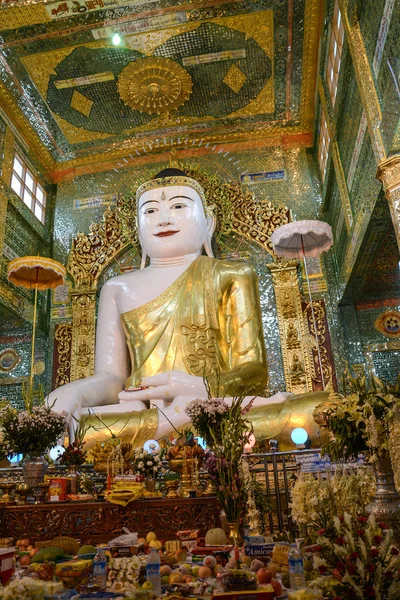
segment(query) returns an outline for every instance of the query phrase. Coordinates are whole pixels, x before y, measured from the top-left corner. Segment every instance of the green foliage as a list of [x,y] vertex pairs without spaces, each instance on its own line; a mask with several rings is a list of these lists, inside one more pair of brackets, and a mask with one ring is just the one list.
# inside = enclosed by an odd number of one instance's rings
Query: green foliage
[[345,399],[329,402],[319,410],[326,426],[332,434],[332,440],[323,447],[323,452],[332,455],[333,459],[337,461],[357,458],[359,452],[370,453],[372,458],[382,455],[388,450],[389,438],[389,432],[395,413],[400,405],[400,374],[396,383],[392,384],[381,380],[373,375],[368,376],[365,374],[358,377],[347,376],[347,383],[350,393]]

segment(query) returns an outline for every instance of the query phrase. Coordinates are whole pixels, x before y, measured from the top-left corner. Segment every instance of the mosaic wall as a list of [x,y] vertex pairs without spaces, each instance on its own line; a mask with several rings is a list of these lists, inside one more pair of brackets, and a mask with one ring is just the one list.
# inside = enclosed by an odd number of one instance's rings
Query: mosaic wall
[[[16,257],[28,255],[50,256],[52,249],[51,234],[54,199],[54,186],[49,186],[43,178],[41,166],[37,162],[34,155],[30,154],[26,156],[39,174],[47,192],[47,214],[45,226],[38,220],[4,180],[0,182],[1,193],[7,200],[7,213],[5,223],[5,235],[0,272],[0,397],[5,396],[16,405],[21,402],[20,388],[22,379],[29,376],[30,370],[34,292],[8,283],[7,274],[8,263]],[[48,363],[48,330],[50,305],[48,292],[40,292],[38,296],[37,331],[35,349],[35,363],[40,363],[39,373],[35,378],[36,383],[46,385],[46,367]],[[18,357],[18,364],[11,370],[1,368],[1,357],[9,348],[13,349]],[[7,152],[1,153],[3,171],[10,173],[13,157],[13,147],[6,147]],[[2,140],[0,127],[0,149]]]

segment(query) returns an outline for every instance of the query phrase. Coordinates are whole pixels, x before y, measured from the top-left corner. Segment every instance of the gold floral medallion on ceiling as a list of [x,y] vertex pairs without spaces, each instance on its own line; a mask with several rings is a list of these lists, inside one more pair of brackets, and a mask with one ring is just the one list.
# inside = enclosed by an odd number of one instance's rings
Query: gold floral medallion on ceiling
[[128,64],[122,71],[119,77],[117,85],[120,96],[124,103],[134,110],[149,114],[161,114],[175,110],[184,104],[192,92],[192,81],[190,75],[177,63],[167,58],[151,57],[137,60]]

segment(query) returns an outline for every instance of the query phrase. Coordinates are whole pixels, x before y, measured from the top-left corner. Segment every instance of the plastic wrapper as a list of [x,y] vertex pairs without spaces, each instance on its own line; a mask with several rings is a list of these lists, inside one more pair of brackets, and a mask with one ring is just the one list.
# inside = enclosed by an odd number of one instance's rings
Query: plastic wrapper
[[255,575],[249,571],[245,571],[241,569],[230,569],[225,573],[223,574],[220,580],[220,589],[225,592],[256,590],[257,588],[257,581]]
[[133,546],[138,544],[138,533],[131,533],[128,529],[124,527],[123,530],[125,533],[113,539],[109,542],[109,546]]

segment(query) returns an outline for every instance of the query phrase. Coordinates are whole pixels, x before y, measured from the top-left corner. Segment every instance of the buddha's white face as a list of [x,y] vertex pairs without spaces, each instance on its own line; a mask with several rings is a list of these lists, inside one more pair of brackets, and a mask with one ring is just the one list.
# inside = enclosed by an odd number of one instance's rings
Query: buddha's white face
[[169,258],[182,256],[200,251],[206,238],[208,227],[201,198],[195,190],[187,186],[172,186],[163,188],[158,188],[144,192],[138,201],[138,214],[139,236],[143,251],[151,258]]

